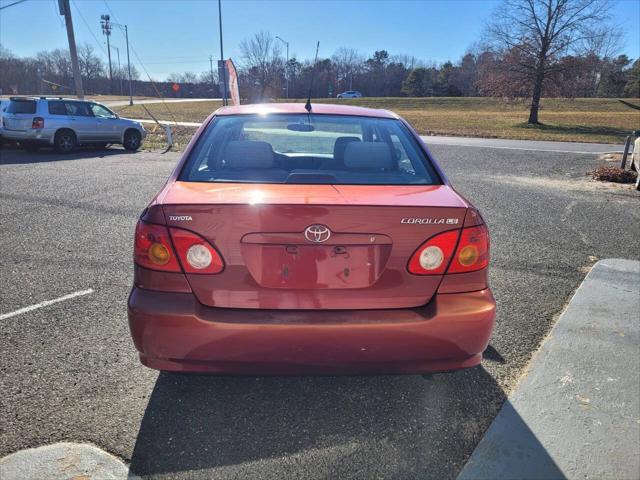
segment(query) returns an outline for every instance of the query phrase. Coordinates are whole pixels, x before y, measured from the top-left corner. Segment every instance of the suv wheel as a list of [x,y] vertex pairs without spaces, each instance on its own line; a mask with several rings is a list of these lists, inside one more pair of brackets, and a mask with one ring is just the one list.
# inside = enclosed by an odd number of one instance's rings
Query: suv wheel
[[126,131],[124,136],[123,145],[126,150],[134,151],[138,149],[141,145],[141,134],[136,130],[131,129]]
[[61,130],[56,133],[54,143],[55,148],[57,152],[62,153],[70,153],[75,149],[76,145],[76,137],[74,133],[70,130]]

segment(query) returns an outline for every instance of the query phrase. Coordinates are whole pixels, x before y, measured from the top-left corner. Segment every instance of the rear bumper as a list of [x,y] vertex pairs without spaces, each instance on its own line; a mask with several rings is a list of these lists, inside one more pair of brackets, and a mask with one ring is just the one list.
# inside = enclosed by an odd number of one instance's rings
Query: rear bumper
[[132,337],[143,364],[160,370],[225,374],[266,374],[417,373],[452,370],[474,366],[480,363],[482,354],[488,343],[494,323],[495,302],[489,289],[469,293],[437,294],[426,307],[413,309],[330,311],[299,311],[226,309],[207,307],[200,304],[191,293],[172,293],[151,291],[134,287],[129,298],[128,313]]
[[46,129],[11,130],[3,128],[1,133],[4,138],[8,140],[38,143],[44,145],[49,145],[53,144],[53,138],[54,132]]

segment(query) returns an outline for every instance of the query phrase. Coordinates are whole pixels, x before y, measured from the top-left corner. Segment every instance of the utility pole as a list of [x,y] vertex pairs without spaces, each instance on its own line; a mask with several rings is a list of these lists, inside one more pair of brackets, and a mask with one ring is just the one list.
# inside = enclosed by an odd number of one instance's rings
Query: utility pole
[[58,3],[60,15],[64,15],[69,45],[70,54],[73,71],[76,96],[80,99],[84,99],[84,94],[77,53],[70,6],[69,0],[58,0]]
[[[223,41],[222,24],[221,1],[222,0],[218,0],[219,18],[219,25],[220,47],[220,60],[223,66],[224,67]],[[227,104],[227,83],[226,79],[227,77],[226,73],[226,69],[227,68],[223,68],[223,80],[222,78],[223,84],[223,105],[226,106]]]
[[286,54],[285,75],[285,85],[286,97],[288,100],[289,96],[289,42],[285,41],[285,40],[278,36],[276,36],[276,39],[280,40],[282,42],[286,45]]
[[107,42],[108,61],[109,67],[110,89],[110,93],[113,94],[113,77],[111,57],[110,40],[111,31],[110,16],[106,14],[101,15],[101,21],[102,31],[105,36],[106,34]]

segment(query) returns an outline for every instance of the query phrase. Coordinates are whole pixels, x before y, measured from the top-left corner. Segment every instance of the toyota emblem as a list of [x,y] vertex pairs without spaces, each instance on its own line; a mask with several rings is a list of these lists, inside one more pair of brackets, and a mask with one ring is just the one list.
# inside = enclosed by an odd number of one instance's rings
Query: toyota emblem
[[304,232],[305,237],[308,241],[316,243],[321,243],[326,241],[331,237],[331,232],[328,227],[324,225],[316,224],[317,225],[312,225],[306,228]]

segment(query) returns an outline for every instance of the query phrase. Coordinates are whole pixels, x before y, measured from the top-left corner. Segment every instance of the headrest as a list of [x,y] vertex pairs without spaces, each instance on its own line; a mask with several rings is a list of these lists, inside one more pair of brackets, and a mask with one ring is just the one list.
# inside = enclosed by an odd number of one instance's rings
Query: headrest
[[274,164],[274,154],[270,143],[262,141],[230,141],[226,146],[224,155],[225,165],[228,168],[250,168],[265,169],[272,168]]
[[358,137],[352,136],[345,136],[339,137],[335,140],[334,146],[333,155],[334,160],[338,160],[343,161],[344,157],[345,150],[348,144],[352,142],[359,142],[362,140]]
[[351,142],[346,146],[344,162],[346,167],[351,170],[371,170],[392,169],[394,165],[389,147],[386,143],[380,142]]

